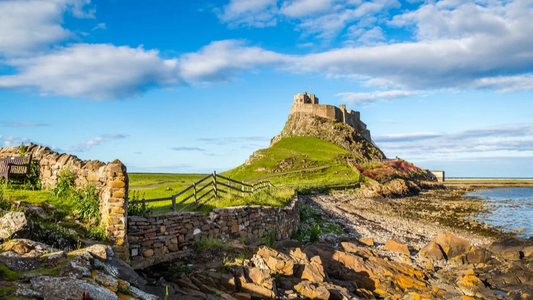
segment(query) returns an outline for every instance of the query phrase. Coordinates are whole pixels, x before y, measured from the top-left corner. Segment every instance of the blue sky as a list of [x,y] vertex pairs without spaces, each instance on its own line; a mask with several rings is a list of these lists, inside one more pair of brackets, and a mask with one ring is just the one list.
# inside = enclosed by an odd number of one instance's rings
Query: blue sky
[[390,157],[399,156],[425,168],[446,170],[448,176],[500,176],[533,177],[533,38],[533,2],[526,0],[501,1],[485,0],[402,1],[394,0],[229,0],[222,1],[60,0],[0,0],[0,147],[32,142],[49,146],[57,151],[73,153],[83,159],[122,160],[131,172],[198,172],[223,171],[241,164],[254,150],[267,147],[271,138],[280,132],[288,116],[293,94],[308,90],[312,80],[312,90],[324,104],[347,104],[348,108],[358,110],[371,131],[374,142]]

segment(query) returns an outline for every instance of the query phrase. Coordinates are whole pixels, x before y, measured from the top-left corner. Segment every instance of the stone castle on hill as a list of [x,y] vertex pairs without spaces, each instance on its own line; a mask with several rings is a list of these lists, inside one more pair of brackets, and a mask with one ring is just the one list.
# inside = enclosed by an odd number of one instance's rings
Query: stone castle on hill
[[338,107],[330,105],[319,104],[319,98],[312,94],[308,95],[305,91],[304,93],[294,95],[294,102],[292,105],[290,114],[301,112],[310,114],[344,123],[352,127],[367,140],[371,143],[371,135],[365,123],[360,120],[360,112],[351,110],[346,110],[346,106],[344,103]]

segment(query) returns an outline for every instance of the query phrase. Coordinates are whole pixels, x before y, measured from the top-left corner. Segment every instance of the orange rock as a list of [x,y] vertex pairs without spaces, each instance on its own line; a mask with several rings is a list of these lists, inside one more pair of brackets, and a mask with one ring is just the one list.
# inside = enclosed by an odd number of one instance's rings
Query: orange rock
[[374,246],[375,244],[374,245],[374,240],[371,238],[362,238],[364,239],[359,239],[359,242],[365,245],[370,246]]
[[442,248],[448,259],[455,257],[467,252],[472,248],[471,244],[467,241],[463,239],[456,237],[448,232],[443,233],[439,233],[433,241],[438,244]]
[[387,240],[387,241],[385,245],[385,250],[391,251],[408,255],[410,255],[409,249],[408,249],[407,245],[405,245],[395,240]]

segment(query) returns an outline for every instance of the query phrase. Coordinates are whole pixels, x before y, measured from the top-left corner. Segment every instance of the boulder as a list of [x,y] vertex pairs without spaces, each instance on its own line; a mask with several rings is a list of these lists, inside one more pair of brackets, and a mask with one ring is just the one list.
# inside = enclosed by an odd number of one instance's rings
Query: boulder
[[311,282],[307,281],[302,281],[293,288],[301,295],[307,298],[312,299],[328,300],[330,296],[330,292],[329,291],[325,286],[313,284]]
[[44,300],[75,299],[81,299],[87,292],[91,299],[108,300],[117,300],[118,296],[109,290],[95,283],[94,284],[87,281],[65,277],[36,276],[31,279],[31,288],[44,296]]
[[490,300],[495,300],[497,299],[493,292],[483,284],[483,282],[476,276],[472,270],[468,270],[463,277],[459,278],[456,282],[458,288],[467,296]]
[[440,232],[437,236],[433,241],[439,245],[442,249],[446,255],[447,259],[455,257],[467,252],[472,248],[471,244],[467,241],[463,239],[457,237],[448,232]]
[[385,246],[385,250],[386,250],[403,254],[410,255],[409,249],[408,249],[407,245],[401,243],[395,240],[387,240]]
[[0,263],[5,265],[12,270],[19,271],[29,271],[40,267],[41,263],[41,256],[42,256],[51,252],[59,252],[59,250],[49,247],[44,244],[25,239],[20,239],[18,240],[13,240],[0,245],[0,255]]
[[419,253],[419,254],[422,259],[426,259],[432,261],[438,261],[443,260],[445,259],[445,255],[439,244],[436,243],[432,241],[422,249]]
[[287,255],[272,249],[265,246],[259,249],[257,253],[264,261],[270,270],[271,274],[279,273],[280,274],[289,276],[293,274],[294,261],[291,257]]
[[3,240],[11,238],[30,238],[33,229],[33,225],[31,221],[21,212],[10,212],[0,218],[0,240]]
[[490,261],[492,257],[492,253],[485,249],[474,247],[467,252],[455,257],[450,260],[450,262],[457,265],[478,264],[482,263],[486,263]]
[[514,237],[502,237],[494,242],[489,248],[492,252],[503,258],[513,260],[519,260],[525,258],[533,258],[533,239],[525,239]]

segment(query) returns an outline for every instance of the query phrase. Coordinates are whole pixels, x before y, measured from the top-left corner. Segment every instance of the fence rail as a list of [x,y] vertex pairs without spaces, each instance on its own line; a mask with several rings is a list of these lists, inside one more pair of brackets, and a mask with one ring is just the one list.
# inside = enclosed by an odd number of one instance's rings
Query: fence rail
[[[141,204],[144,211],[147,211],[146,204],[160,202],[166,202],[171,201],[170,204],[155,208],[150,209],[151,212],[160,212],[167,211],[180,212],[188,209],[193,205],[197,208],[207,203],[213,199],[219,198],[219,193],[232,195],[233,194],[244,196],[247,194],[252,194],[268,187],[276,187],[269,181],[261,181],[251,184],[236,180],[220,175],[213,171],[213,173],[195,182],[172,196],[162,198],[133,200],[128,202],[131,204]],[[182,207],[180,207],[192,198],[192,202]],[[178,197],[186,195],[185,198],[181,199],[177,203]],[[211,182],[204,182],[210,178]],[[219,188],[224,187],[226,190]]]

